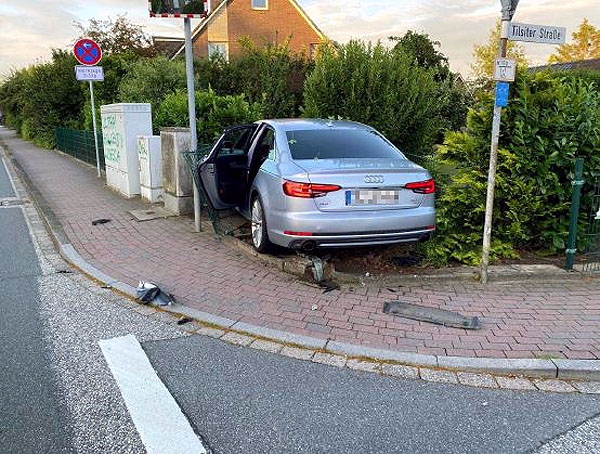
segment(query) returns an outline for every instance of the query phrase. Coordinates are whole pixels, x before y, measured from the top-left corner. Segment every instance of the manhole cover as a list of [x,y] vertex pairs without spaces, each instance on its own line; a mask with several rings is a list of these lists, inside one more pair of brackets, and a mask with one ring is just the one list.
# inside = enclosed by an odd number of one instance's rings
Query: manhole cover
[[384,303],[383,313],[396,315],[414,320],[428,322],[451,327],[476,330],[481,328],[481,323],[479,317],[470,317],[464,316],[459,313],[402,302],[395,301]]
[[129,211],[129,215],[130,214],[139,222],[165,218],[172,216],[174,215],[165,209],[160,207],[157,207],[152,210],[148,210],[144,209],[136,210]]

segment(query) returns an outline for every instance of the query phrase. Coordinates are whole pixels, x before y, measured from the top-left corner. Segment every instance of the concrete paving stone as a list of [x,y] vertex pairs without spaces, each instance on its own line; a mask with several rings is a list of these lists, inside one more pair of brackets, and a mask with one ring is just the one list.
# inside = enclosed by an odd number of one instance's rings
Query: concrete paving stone
[[558,369],[558,378],[563,379],[588,380],[593,380],[600,381],[600,360],[566,360],[557,359],[553,360]]
[[550,380],[536,379],[532,381],[538,389],[544,391],[560,393],[567,393],[574,392],[577,390],[567,382],[559,380]]
[[349,359],[346,363],[346,367],[350,369],[359,371],[368,372],[378,372],[380,369],[380,364],[378,363],[360,360],[358,359]]
[[535,359],[519,359],[485,358],[446,357],[439,356],[438,363],[440,367],[472,372],[485,372],[497,374],[513,375],[520,375],[534,377],[552,378],[556,377],[556,366],[551,360]]
[[238,333],[230,332],[221,337],[221,339],[229,343],[242,346],[247,346],[251,344],[253,340],[253,338]]
[[252,334],[258,336],[273,339],[284,343],[300,345],[307,348],[316,349],[322,349],[328,341],[325,339],[318,339],[313,337],[295,334],[287,332],[264,327],[249,324],[242,322],[237,322],[231,327],[234,329]]
[[316,352],[312,360],[314,362],[342,368],[344,367],[347,361],[347,358],[343,356],[330,354],[328,353]]
[[590,394],[600,394],[600,382],[591,382],[577,381],[573,381],[569,383],[579,391],[583,393]]
[[519,390],[536,390],[536,388],[529,379],[521,377],[510,377],[498,376],[495,377],[498,384],[502,389]]
[[314,354],[314,351],[306,349],[299,348],[286,346],[280,351],[280,354],[296,359],[303,360],[311,360]]
[[383,374],[399,378],[412,379],[417,379],[419,375],[418,368],[409,366],[390,364],[383,364],[382,369]]
[[459,383],[469,386],[481,388],[498,388],[498,384],[493,376],[488,374],[480,374],[461,372],[457,372],[457,376]]
[[340,354],[351,356],[360,356],[385,361],[395,361],[401,363],[414,365],[433,366],[437,366],[437,360],[435,356],[431,355],[424,355],[415,353],[387,350],[361,346],[334,341],[330,341],[326,347],[329,351]]
[[222,337],[227,333],[223,330],[207,326],[204,326],[200,325],[196,330],[197,334],[214,338],[220,338]]
[[278,353],[283,349],[283,345],[279,343],[266,340],[258,339],[253,342],[250,346],[251,348],[268,352],[273,353]]
[[446,371],[437,370],[425,368],[420,368],[420,377],[424,380],[436,383],[458,384],[458,380],[456,374],[452,372]]

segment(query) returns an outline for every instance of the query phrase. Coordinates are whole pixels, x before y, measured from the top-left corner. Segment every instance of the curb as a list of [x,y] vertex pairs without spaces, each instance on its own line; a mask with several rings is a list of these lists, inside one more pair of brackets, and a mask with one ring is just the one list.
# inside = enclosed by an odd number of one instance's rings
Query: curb
[[[347,366],[352,369],[379,372],[387,366],[434,369],[437,374],[458,373],[460,380],[460,373],[480,373],[498,376],[517,376],[538,379],[562,379],[593,381],[600,381],[600,360],[503,359],[435,356],[373,348],[333,341],[323,338],[305,336],[240,322],[190,308],[179,304],[168,307],[161,307],[156,310],[191,318],[208,328],[222,330],[222,336],[230,335],[246,338],[247,342],[236,341],[232,339],[232,343],[247,345],[257,341],[270,341],[283,346],[282,354],[303,359],[316,360],[316,355],[345,356],[344,363],[348,361]],[[38,193],[18,163],[1,147],[6,162],[12,166],[12,174],[20,178],[23,185],[59,252],[63,259],[93,280],[114,290],[133,300],[137,301],[136,289],[130,285],[113,278],[85,261],[70,243],[60,240],[66,236],[55,231],[54,224],[61,224],[52,214],[50,221],[46,210],[51,210],[45,203],[42,207],[34,195]],[[309,351],[311,355],[301,355],[293,350]]]

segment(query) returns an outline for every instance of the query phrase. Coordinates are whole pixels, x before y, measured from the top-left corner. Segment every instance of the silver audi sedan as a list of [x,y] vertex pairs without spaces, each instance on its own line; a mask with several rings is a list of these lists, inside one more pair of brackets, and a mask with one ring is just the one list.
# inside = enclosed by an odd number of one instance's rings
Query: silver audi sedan
[[252,241],[258,252],[265,252],[272,244],[305,251],[322,248],[376,245],[423,241],[431,238],[435,229],[435,183],[428,171],[410,161],[389,141],[373,128],[356,122],[306,119],[266,120],[227,129],[199,165],[198,169],[203,188],[215,209],[237,208],[243,216],[251,221]]

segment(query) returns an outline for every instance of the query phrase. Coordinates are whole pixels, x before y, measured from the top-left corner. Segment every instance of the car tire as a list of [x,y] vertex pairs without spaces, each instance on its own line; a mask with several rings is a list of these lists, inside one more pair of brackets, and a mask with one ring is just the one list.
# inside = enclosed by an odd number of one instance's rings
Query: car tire
[[254,248],[260,253],[268,252],[271,246],[268,236],[268,232],[266,218],[262,201],[260,196],[256,195],[252,200],[251,207],[251,237]]

